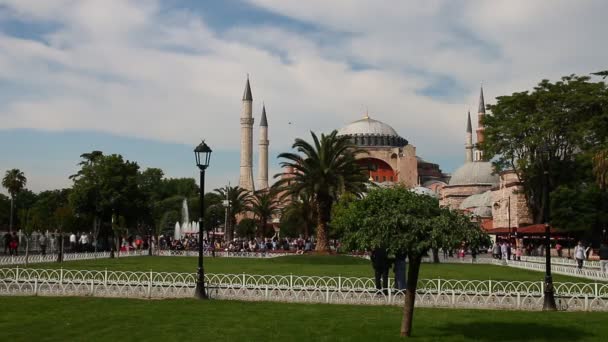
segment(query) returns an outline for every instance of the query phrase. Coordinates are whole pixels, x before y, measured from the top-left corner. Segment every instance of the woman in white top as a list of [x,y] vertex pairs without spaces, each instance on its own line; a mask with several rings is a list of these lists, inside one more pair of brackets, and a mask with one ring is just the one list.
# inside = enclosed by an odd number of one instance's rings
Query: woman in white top
[[580,240],[575,248],[574,253],[575,258],[577,261],[577,265],[578,269],[582,269],[584,261],[586,258],[587,251],[589,250],[589,247],[585,248],[582,243]]

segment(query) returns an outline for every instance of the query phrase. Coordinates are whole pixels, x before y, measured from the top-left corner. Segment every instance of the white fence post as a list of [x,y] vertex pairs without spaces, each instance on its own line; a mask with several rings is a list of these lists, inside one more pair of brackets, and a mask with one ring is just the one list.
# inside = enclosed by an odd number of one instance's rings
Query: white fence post
[[91,280],[90,294],[93,298],[95,290],[94,289],[94,279],[91,279]]
[[104,274],[104,287],[108,288],[107,287],[108,277],[108,271],[106,267]]
[[441,278],[439,278],[437,284],[437,288],[438,294],[441,294]]
[[148,293],[148,298],[151,298],[152,282],[152,280],[153,274],[151,269],[149,275]]
[[63,285],[63,268],[60,268],[60,285]]
[[16,268],[16,273],[15,278],[18,283],[19,279],[19,267]]
[[246,282],[245,273],[243,273],[242,276],[242,287],[245,288],[246,286]]
[[489,295],[492,295],[492,281],[490,278],[488,287]]
[[294,290],[293,289],[293,274],[290,274],[290,280],[289,284],[291,285],[289,285],[290,289]]
[[34,295],[37,296],[38,294],[38,280],[37,276],[34,280]]
[[338,291],[341,291],[342,289],[341,276],[338,276]]

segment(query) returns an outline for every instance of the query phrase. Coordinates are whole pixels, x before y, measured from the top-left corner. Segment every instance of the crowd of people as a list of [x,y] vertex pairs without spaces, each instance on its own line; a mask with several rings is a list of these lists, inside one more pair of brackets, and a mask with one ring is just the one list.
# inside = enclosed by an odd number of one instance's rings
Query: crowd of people
[[[292,252],[297,254],[301,254],[313,251],[315,247],[314,243],[311,239],[299,238],[280,238],[275,236],[271,238],[234,239],[227,242],[220,239],[203,239],[203,246],[204,250],[215,251],[238,252]],[[180,239],[175,239],[171,236],[164,235],[160,237],[159,246],[162,249],[177,250],[198,250],[198,237],[195,235],[187,234]]]

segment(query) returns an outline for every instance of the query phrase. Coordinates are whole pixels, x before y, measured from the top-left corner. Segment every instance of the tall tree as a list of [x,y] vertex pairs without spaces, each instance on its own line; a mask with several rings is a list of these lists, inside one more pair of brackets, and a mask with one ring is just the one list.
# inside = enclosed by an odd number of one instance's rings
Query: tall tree
[[[484,116],[485,139],[481,146],[487,158],[494,159],[498,170],[512,169],[516,171],[521,181],[536,223],[540,223],[550,220],[544,217],[547,204],[543,194],[560,186],[577,184],[588,181],[590,173],[586,171],[587,157],[582,155],[605,143],[608,136],[608,89],[603,82],[593,83],[589,77],[570,75],[554,83],[544,79],[532,92],[525,91],[497,98],[497,104],[487,106],[493,114]],[[548,171],[549,181],[544,183],[544,171]]]
[[277,181],[276,186],[283,190],[284,196],[298,197],[303,193],[311,194],[317,206],[316,251],[325,252],[329,250],[328,237],[328,224],[330,220],[332,207],[342,193],[349,192],[355,194],[361,194],[366,190],[367,176],[356,161],[356,155],[366,152],[355,147],[346,136],[338,136],[336,130],[327,135],[321,134],[320,140],[315,133],[311,132],[313,143],[297,138],[292,146],[298,153],[282,153],[278,156],[286,161],[281,161],[281,166],[288,171],[275,175],[275,178],[282,177]]
[[257,220],[258,226],[258,235],[262,237],[268,237],[269,235],[267,231],[268,222],[277,211],[279,203],[275,192],[271,189],[272,190],[263,190],[255,192],[252,199],[251,210]]
[[250,192],[246,189],[236,186],[227,186],[213,190],[224,200],[229,201],[229,227],[226,231],[226,239],[231,241],[234,236],[234,231],[237,222],[237,218],[249,210],[252,201]]
[[351,202],[346,209],[337,211],[331,223],[346,232],[344,242],[348,249],[363,249],[386,248],[390,255],[405,251],[409,260],[407,283],[401,331],[402,336],[411,336],[416,291],[421,261],[424,254],[436,245],[446,247],[464,243],[475,246],[489,242],[489,238],[478,225],[462,214],[439,206],[438,200],[429,196],[417,194],[403,187],[376,189],[371,191],[362,199]]
[[11,197],[10,221],[9,226],[9,232],[12,232],[13,224],[14,210],[14,206],[15,196],[25,188],[27,180],[23,172],[18,169],[12,169],[6,171],[5,175],[2,181],[2,186],[7,189]]

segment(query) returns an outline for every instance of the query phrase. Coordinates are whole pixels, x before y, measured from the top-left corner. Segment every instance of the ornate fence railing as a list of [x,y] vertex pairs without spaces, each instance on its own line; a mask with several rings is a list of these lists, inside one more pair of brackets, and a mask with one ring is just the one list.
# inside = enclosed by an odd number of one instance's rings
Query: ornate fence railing
[[[193,296],[196,280],[196,273],[102,271],[84,270],[10,268],[0,269],[0,295],[81,296],[141,298],[180,298]],[[285,275],[206,274],[206,282],[210,296],[219,299],[259,300],[293,302],[314,302],[352,304],[398,305],[403,303],[404,291],[394,289],[376,290],[372,278],[338,277],[324,277]],[[433,279],[419,280],[416,305],[420,306],[439,307],[513,309],[536,310],[542,308],[543,294],[543,282],[492,281]],[[558,305],[563,310],[608,311],[608,284],[596,283],[554,283]]]
[[[576,277],[581,277],[594,280],[604,281],[608,281],[608,273],[603,273],[600,269],[592,268],[585,268],[579,269],[575,267],[571,266],[558,265],[552,264],[551,267],[551,272],[558,274]],[[491,259],[494,264],[499,265],[506,265],[512,267],[545,272],[545,264],[543,263],[522,261],[517,261],[509,260],[511,261]]]
[[[560,265],[565,266],[576,267],[578,262],[574,259],[571,259],[560,257],[551,256],[551,261],[552,265]],[[533,256],[522,256],[521,261],[531,262],[536,263],[545,263],[545,257]],[[600,262],[595,260],[584,260],[584,268],[595,268],[600,269]]]
[[[63,253],[63,261],[84,260],[95,259],[110,258],[110,252],[83,252],[81,253]],[[38,254],[28,255],[28,263],[31,264],[38,263],[55,262],[58,258],[58,254],[48,254],[44,255]],[[17,256],[4,256],[0,257],[0,266],[13,265],[21,265],[26,263],[26,259],[25,255],[19,255]],[[140,250],[139,251],[115,252],[115,257],[124,257],[148,255],[148,250]]]

